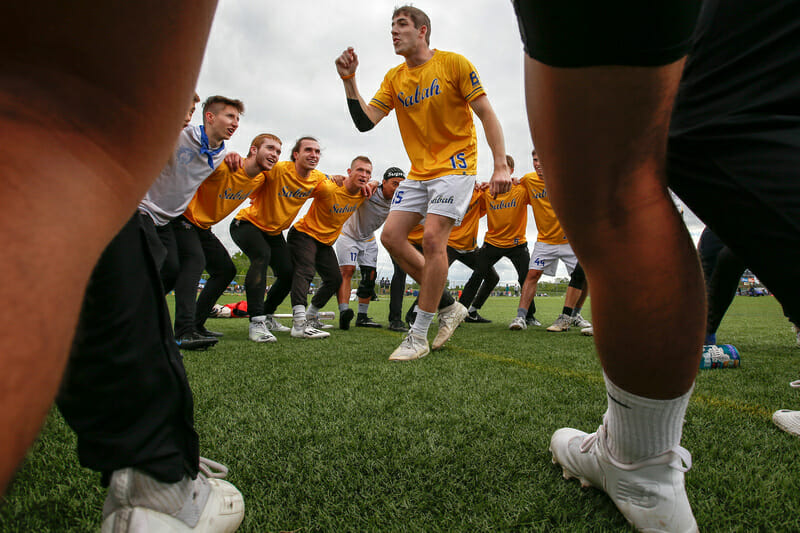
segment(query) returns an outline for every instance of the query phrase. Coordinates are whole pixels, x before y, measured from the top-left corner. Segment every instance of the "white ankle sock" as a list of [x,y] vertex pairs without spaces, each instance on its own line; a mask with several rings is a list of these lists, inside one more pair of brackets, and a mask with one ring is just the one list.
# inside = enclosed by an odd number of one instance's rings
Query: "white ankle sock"
[[359,303],[358,306],[358,313],[361,314],[367,314],[369,305],[369,303]]
[[478,309],[471,305],[468,309],[468,311],[470,314],[477,311],[477,310]]
[[661,454],[678,446],[680,442],[685,412],[694,386],[686,393],[676,398],[668,400],[659,400],[642,397],[623,390],[614,384],[604,373],[608,402],[608,408],[604,418],[608,449],[614,458],[623,463],[633,463],[643,459]]
[[297,305],[292,307],[293,315],[293,322],[295,326],[300,327],[304,324],[306,319],[306,315],[305,306],[301,305]]
[[308,317],[314,317],[318,316],[319,310],[320,309],[316,308],[313,304],[309,306],[307,311],[306,314]]
[[419,337],[427,338],[427,332],[435,313],[426,312],[417,307],[416,312],[416,317],[410,331]]

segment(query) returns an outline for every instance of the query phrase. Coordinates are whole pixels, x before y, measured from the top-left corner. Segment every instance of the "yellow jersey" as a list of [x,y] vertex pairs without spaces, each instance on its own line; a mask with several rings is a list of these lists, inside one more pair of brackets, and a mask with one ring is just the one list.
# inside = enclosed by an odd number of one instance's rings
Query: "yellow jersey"
[[275,164],[271,170],[264,173],[265,181],[256,193],[252,195],[250,206],[239,211],[235,218],[249,221],[263,231],[270,235],[276,235],[288,228],[319,182],[327,180],[327,176],[316,169],[312,170],[307,178],[302,178],[297,174],[294,162],[288,161],[282,161]]
[[457,250],[466,251],[474,250],[477,246],[477,235],[479,227],[479,220],[486,212],[486,206],[483,200],[483,195],[481,191],[475,190],[470,201],[469,207],[462,220],[461,225],[453,228],[450,234],[447,245]]
[[264,182],[265,176],[261,172],[256,176],[252,178],[245,172],[243,167],[234,172],[230,168],[224,161],[217,168],[199,187],[183,215],[187,219],[195,225],[203,229],[208,229],[225,218],[258,188]]
[[568,240],[556,216],[548,197],[544,180],[539,177],[534,171],[523,176],[521,182],[527,189],[529,196],[529,201],[532,208],[538,233],[537,241],[549,244],[568,244]]
[[314,199],[306,215],[293,225],[295,229],[308,235],[320,242],[327,245],[332,245],[338,237],[346,220],[352,215],[367,198],[360,189],[351,195],[343,185],[339,186],[331,180],[324,180],[319,182],[310,194]]
[[422,65],[411,68],[404,62],[388,72],[370,104],[387,114],[395,109],[399,127],[405,148],[411,162],[411,169],[407,177],[413,180],[428,180],[447,175],[476,175],[477,149],[476,132],[469,103],[485,93],[475,68],[467,59],[457,53],[435,50],[432,58]]
[[499,248],[509,248],[526,243],[527,211],[529,200],[528,192],[525,186],[519,184],[511,187],[509,191],[492,198],[488,189],[482,194],[486,205],[486,213],[488,230],[483,241]]

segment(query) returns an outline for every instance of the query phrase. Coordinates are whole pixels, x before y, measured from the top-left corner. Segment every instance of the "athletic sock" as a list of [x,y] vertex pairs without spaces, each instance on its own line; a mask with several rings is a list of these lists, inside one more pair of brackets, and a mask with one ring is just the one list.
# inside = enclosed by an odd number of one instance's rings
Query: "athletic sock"
[[306,319],[306,315],[305,306],[301,305],[297,305],[292,307],[293,315],[293,322],[295,326],[300,327],[304,325]]
[[267,318],[267,316],[265,315],[258,315],[260,316],[256,316],[250,317],[250,322],[264,322]]
[[468,312],[471,314],[477,312],[477,308],[471,305],[468,309]]
[[317,317],[319,312],[319,308],[318,308],[312,304],[308,307],[308,309],[306,313],[307,317]]
[[519,307],[517,313],[517,317],[525,319],[527,314],[528,309],[526,308]]
[[613,457],[623,463],[632,463],[661,454],[678,446],[680,442],[685,414],[694,385],[688,392],[676,398],[668,400],[659,400],[642,397],[623,390],[614,384],[604,373],[608,399],[608,408],[604,418],[608,449]]
[[338,306],[340,313],[345,311],[349,309],[349,304],[347,303],[339,303]]
[[573,308],[565,306],[562,309],[562,314],[567,315],[565,316],[570,317],[575,316]]
[[360,303],[359,301],[358,308],[358,313],[366,315],[368,310],[369,304],[367,303]]
[[422,338],[427,338],[428,329],[436,313],[425,312],[417,307],[416,312],[416,316],[410,332]]
[[455,302],[455,300],[452,295],[448,292],[444,292],[441,297],[438,309],[442,309],[451,305]]
[[572,317],[579,315],[582,309],[583,308],[577,307],[575,308],[573,308],[571,312],[571,316],[574,316]]

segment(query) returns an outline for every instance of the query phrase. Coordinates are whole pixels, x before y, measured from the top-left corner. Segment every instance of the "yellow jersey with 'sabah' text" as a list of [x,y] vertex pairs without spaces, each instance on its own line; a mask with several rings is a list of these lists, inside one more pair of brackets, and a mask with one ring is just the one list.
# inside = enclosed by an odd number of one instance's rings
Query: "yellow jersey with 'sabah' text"
[[223,162],[217,168],[199,187],[183,215],[188,220],[193,224],[203,229],[208,229],[215,224],[221,221],[240,205],[264,182],[265,176],[261,171],[254,177],[249,177],[242,167],[233,173],[227,163]]
[[537,241],[548,244],[568,244],[568,240],[562,229],[547,195],[545,183],[534,171],[523,176],[521,182],[527,189],[538,233]]
[[511,187],[509,191],[493,198],[487,189],[483,194],[486,205],[487,221],[488,230],[483,241],[499,248],[509,248],[526,243],[527,215],[527,208],[529,201],[527,188],[522,183]]
[[368,198],[359,190],[351,195],[344,186],[338,186],[334,181],[324,180],[319,182],[311,194],[313,201],[306,215],[294,225],[295,229],[308,235],[320,242],[327,245],[332,245],[339,236],[345,222],[360,206]]
[[395,109],[402,139],[411,163],[408,179],[423,181],[447,175],[475,175],[477,162],[477,144],[475,127],[469,103],[485,93],[475,68],[467,59],[457,53],[435,50],[432,58],[422,65],[411,68],[404,62],[387,73],[379,89],[369,104],[388,114],[391,110]]
[[306,178],[302,178],[297,174],[294,162],[290,161],[282,161],[275,164],[273,168],[265,173],[265,182],[251,198],[251,205],[240,211],[235,218],[248,221],[269,235],[276,235],[289,227],[299,211],[319,182],[327,180],[327,176],[316,169],[312,170]]
[[447,245],[457,250],[466,251],[474,250],[477,246],[477,236],[479,223],[479,219],[486,213],[486,208],[483,196],[482,191],[474,190],[468,208],[462,220],[461,225],[453,228],[448,239]]

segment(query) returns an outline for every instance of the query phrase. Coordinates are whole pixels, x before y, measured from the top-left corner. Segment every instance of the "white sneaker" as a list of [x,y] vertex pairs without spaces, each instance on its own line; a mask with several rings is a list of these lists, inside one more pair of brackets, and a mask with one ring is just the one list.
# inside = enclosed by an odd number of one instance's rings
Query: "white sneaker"
[[277,321],[272,315],[267,315],[265,321],[268,329],[273,332],[288,332],[292,329]]
[[427,339],[409,332],[405,337],[398,348],[389,356],[389,361],[408,361],[418,359],[425,356],[430,352]]
[[431,350],[437,350],[441,348],[453,334],[458,326],[461,324],[468,315],[468,309],[457,301],[439,311],[439,328],[435,337],[431,345]]
[[585,336],[593,336],[593,326],[591,326],[581,329],[581,334]]
[[527,329],[526,318],[517,316],[512,321],[509,326],[509,329],[514,331]]
[[[237,530],[244,517],[244,503],[242,495],[232,484],[221,479],[228,473],[224,466],[200,457],[200,472],[195,480],[187,478],[175,484],[163,483],[138,470],[127,468],[113,472],[103,510],[102,533],[157,533],[186,532],[229,533]],[[211,467],[222,472],[212,472]]]
[[639,530],[651,532],[694,532],[698,530],[685,490],[684,474],[691,466],[691,456],[688,451],[679,446],[660,455],[630,464],[619,463],[611,456],[606,447],[604,426],[600,425],[596,433],[590,435],[576,429],[564,428],[557,430],[551,438],[550,450],[553,455],[553,462],[562,466],[564,479],[577,477],[583,487],[593,486],[606,492],[626,519]]
[[315,316],[307,317],[307,324],[312,327],[319,330],[326,329],[332,329],[334,325],[328,324],[323,324],[320,319],[318,315]]
[[587,328],[593,325],[587,320],[579,313],[574,316],[570,318],[570,325],[580,328]]
[[251,341],[264,343],[265,342],[277,342],[277,338],[271,333],[266,322],[262,320],[258,320],[249,322],[249,338]]
[[548,331],[553,332],[562,332],[570,330],[570,325],[572,321],[572,318],[562,313],[557,318],[552,325],[545,329]]
[[321,339],[329,337],[330,333],[321,330],[310,326],[309,322],[306,321],[302,324],[293,324],[290,335],[295,338],[314,339]]
[[[796,411],[784,409],[774,412],[772,418],[774,424],[784,431],[796,436],[800,436],[800,411]],[[797,380],[789,383],[792,388],[800,388],[800,380]]]

